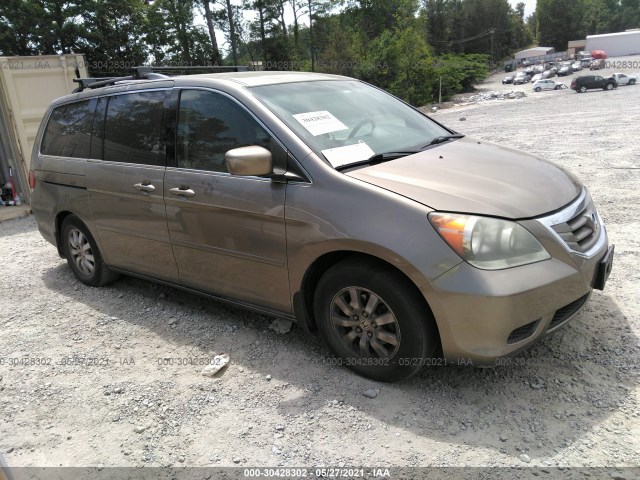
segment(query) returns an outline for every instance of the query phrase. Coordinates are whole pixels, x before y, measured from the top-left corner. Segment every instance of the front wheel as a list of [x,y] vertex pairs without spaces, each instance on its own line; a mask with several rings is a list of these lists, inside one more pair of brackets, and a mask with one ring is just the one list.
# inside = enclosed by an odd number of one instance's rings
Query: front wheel
[[605,88],[608,90],[612,90],[614,87],[614,85],[610,83],[608,83]]
[[583,85],[580,89],[580,93],[585,93],[587,90],[588,89],[584,86]]
[[321,337],[327,346],[336,354],[341,364],[366,377],[379,381],[395,381],[407,378],[417,373],[429,358],[434,356],[439,341],[434,319],[413,285],[403,276],[391,268],[367,261],[346,260],[328,270],[318,284],[314,298],[314,311]]
[[630,80],[628,84],[631,85],[635,85],[636,81],[632,79],[633,80]]
[[64,219],[61,229],[61,234],[62,250],[71,269],[79,280],[89,286],[102,286],[116,279],[118,275],[110,270],[104,263],[95,241],[88,229],[80,219],[74,215],[70,215]]
[[536,87],[534,90],[536,91],[534,92],[540,92],[541,90],[541,88],[540,87]]

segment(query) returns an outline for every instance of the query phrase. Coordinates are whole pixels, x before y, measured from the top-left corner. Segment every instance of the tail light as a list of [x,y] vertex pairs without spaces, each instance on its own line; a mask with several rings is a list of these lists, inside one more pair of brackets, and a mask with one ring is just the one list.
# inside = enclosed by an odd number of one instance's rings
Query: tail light
[[36,176],[34,171],[33,170],[29,170],[28,182],[31,189],[34,189],[36,185]]

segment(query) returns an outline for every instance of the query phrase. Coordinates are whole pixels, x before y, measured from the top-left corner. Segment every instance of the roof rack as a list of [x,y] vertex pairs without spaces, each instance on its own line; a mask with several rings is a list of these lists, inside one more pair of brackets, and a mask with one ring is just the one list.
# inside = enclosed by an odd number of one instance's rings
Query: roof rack
[[80,85],[72,93],[80,92],[86,89],[94,89],[112,85],[121,81],[148,79],[146,80],[169,78],[169,76],[161,73],[156,73],[156,71],[177,72],[199,72],[204,71],[231,72],[250,71],[250,68],[246,66],[189,66],[163,67],[139,66],[133,68],[133,74],[128,76],[114,77],[76,78],[72,80]]

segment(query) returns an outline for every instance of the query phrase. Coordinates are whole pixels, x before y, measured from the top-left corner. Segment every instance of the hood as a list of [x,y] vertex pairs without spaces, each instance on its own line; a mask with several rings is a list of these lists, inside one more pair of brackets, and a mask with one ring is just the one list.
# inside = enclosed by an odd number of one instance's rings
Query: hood
[[466,137],[461,139],[447,142],[413,155],[350,171],[346,175],[391,191],[414,200],[436,210],[495,216],[513,219],[535,217],[558,209],[568,204],[578,196],[582,189],[581,183],[571,174],[558,166],[532,155],[513,149]]

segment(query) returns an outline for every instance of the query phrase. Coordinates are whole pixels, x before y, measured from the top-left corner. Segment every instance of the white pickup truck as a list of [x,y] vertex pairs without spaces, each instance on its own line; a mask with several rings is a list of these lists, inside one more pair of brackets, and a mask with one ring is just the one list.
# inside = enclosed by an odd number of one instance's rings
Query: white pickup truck
[[616,80],[618,85],[620,86],[625,85],[633,85],[637,83],[639,81],[637,76],[633,75],[629,75],[622,73],[615,73],[611,76]]

